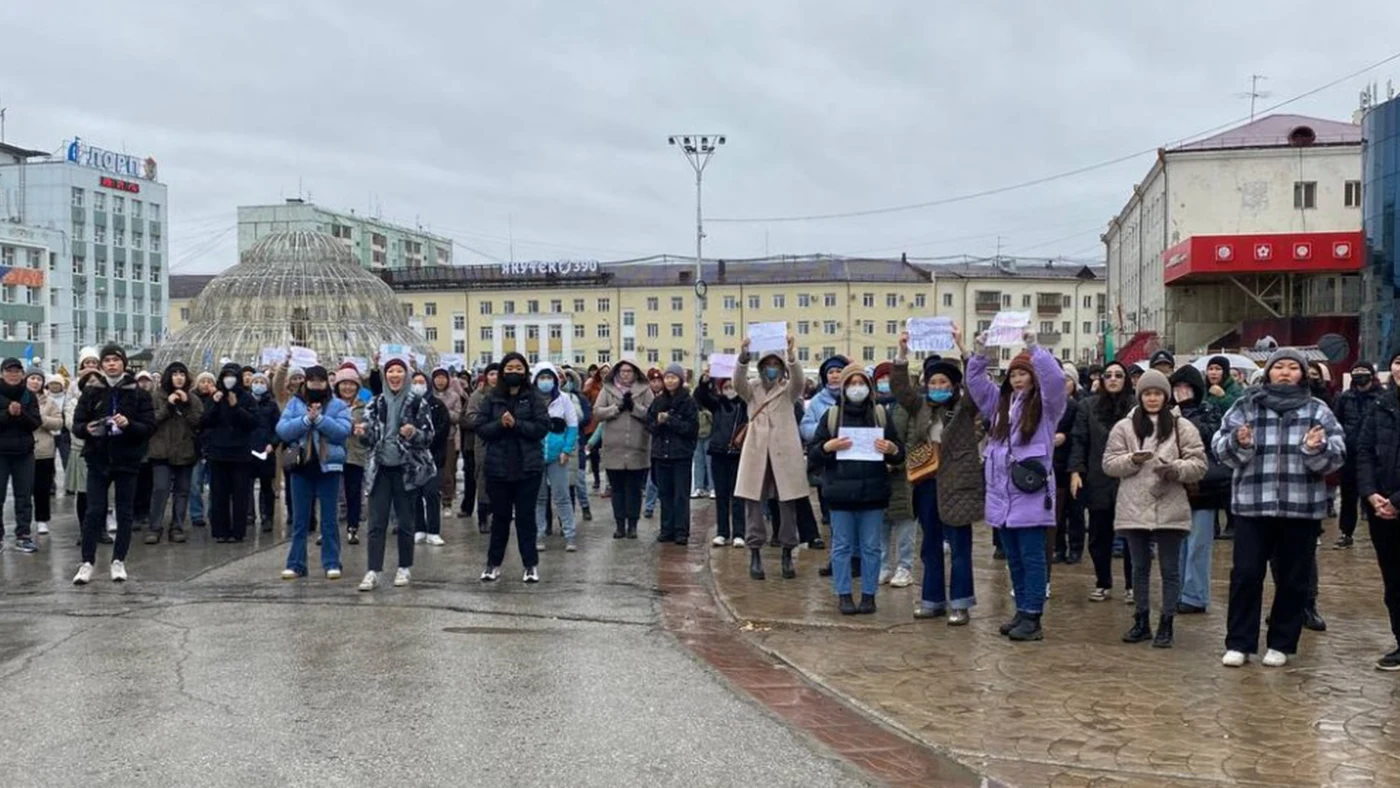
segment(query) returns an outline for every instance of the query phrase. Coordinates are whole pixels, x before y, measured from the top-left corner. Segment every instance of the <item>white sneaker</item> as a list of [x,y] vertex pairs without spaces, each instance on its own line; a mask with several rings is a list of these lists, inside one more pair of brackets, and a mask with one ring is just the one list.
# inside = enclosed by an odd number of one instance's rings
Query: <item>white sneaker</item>
[[449,507],[444,507],[442,510],[442,515],[441,515],[443,519],[452,519],[455,515],[454,511]]
[[1280,667],[1286,665],[1288,659],[1287,655],[1274,649],[1268,649],[1262,660],[1262,664],[1269,667]]
[[523,577],[523,582],[529,584],[538,583],[540,580],[537,567],[530,567],[525,569]]
[[72,581],[73,585],[86,585],[91,581],[93,570],[93,564],[84,562],[80,566]]
[[47,535],[50,533],[49,528],[49,524],[46,522],[40,522],[36,524],[36,531],[38,535]]
[[737,549],[741,549],[746,547],[746,543],[743,537],[735,537],[732,542],[732,546]]
[[427,536],[427,532],[415,532],[414,539],[414,544],[422,544],[426,542]]
[[709,492],[709,497],[712,499],[717,499],[717,491],[713,490]]
[[691,499],[696,499],[701,497],[703,493],[699,488],[693,488],[690,494]]
[[358,590],[362,592],[367,592],[375,590],[380,584],[378,573],[374,571],[368,571],[358,586]]
[[110,579],[114,582],[125,582],[128,578],[124,563],[123,561],[113,560],[110,566]]
[[723,547],[728,544],[728,540],[724,537],[720,536],[717,536],[712,539],[711,545],[715,547]]
[[1050,600],[1051,596],[1051,585],[1048,581],[1045,590],[1045,598]]
[[396,587],[403,587],[409,585],[411,580],[411,572],[409,568],[401,567],[397,569],[393,584]]
[[951,555],[951,544],[945,540],[943,543],[943,549],[944,555]]
[[280,576],[283,581],[293,581],[298,579],[299,577],[298,573],[294,570],[289,568],[282,571]]
[[1222,658],[1222,665],[1229,667],[1242,667],[1247,661],[1247,655],[1241,651],[1233,650],[1227,650]]
[[481,573],[480,582],[494,582],[498,580],[500,575],[499,567],[489,566]]
[[342,575],[342,570],[333,568],[326,571],[326,576],[327,580],[332,580],[332,581],[341,579]]
[[1125,604],[1132,605],[1135,601],[1135,597],[1133,589],[1127,589],[1125,592]]
[[889,585],[895,572],[887,567],[883,567],[880,572],[878,581],[880,585]]
[[899,567],[895,572],[889,583],[891,587],[898,588],[902,588],[910,586],[913,582],[912,574],[907,568]]
[[114,534],[117,530],[117,521],[114,512],[109,511],[107,514],[106,523],[106,532],[109,534]]
[[446,543],[444,539],[438,534],[430,534],[426,536],[425,541],[427,545],[434,546],[444,546]]
[[1096,587],[1088,596],[1089,601],[1094,602],[1100,602],[1105,601],[1111,598],[1111,591],[1108,589]]

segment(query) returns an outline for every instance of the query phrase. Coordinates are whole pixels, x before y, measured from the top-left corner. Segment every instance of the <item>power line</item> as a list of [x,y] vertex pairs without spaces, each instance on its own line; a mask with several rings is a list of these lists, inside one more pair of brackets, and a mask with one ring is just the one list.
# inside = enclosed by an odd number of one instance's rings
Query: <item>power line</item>
[[[738,223],[781,223],[853,218],[909,211],[961,202],[1023,189],[1087,173],[1126,162],[1159,151],[1159,146],[1150,148],[1071,170],[1017,183],[970,193],[916,203],[854,211],[794,216],[708,218],[709,222]],[[1283,101],[1262,109],[1261,113],[1268,113],[1294,103],[1385,65],[1400,58],[1400,52],[1396,52],[1383,59]],[[1243,117],[1186,136],[1160,147],[1170,147],[1250,121],[1251,117]]]

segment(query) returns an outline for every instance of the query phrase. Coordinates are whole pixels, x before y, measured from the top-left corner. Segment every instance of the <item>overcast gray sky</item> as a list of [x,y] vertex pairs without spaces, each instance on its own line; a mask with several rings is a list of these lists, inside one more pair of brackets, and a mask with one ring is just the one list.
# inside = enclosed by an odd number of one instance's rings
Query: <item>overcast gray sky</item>
[[[0,28],[7,31],[0,81],[9,142],[50,150],[75,133],[97,146],[156,157],[169,188],[172,255],[176,273],[215,272],[235,262],[235,205],[276,202],[301,190],[319,203],[428,226],[494,258],[506,258],[513,226],[515,259],[602,258],[694,252],[694,175],[665,137],[676,132],[723,132],[730,140],[705,173],[707,217],[764,217],[835,213],[936,200],[1064,172],[1139,151],[1245,116],[1250,73],[1266,74],[1267,107],[1400,51],[1400,2],[1188,1],[1149,4],[1112,2],[796,2],[791,0],[456,2],[421,0],[69,0],[50,10],[19,2],[0,3]],[[1005,253],[1099,256],[1098,234],[1151,164],[1151,155],[1039,186],[938,207],[854,219],[708,224],[707,257],[800,253],[949,255]],[[1347,120],[1366,82],[1400,77],[1399,60],[1281,110]],[[490,260],[459,246],[458,263]]]

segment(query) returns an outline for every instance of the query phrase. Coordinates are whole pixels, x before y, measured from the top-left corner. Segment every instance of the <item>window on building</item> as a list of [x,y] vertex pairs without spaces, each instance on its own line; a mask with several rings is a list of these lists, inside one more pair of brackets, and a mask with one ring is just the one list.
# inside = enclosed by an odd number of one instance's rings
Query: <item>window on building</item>
[[106,226],[98,224],[94,226],[94,242],[100,244],[106,244]]
[[507,324],[503,326],[503,338],[506,339],[512,340],[516,339],[516,326],[512,324]]
[[438,331],[436,327],[429,326],[425,328],[424,333],[425,339],[430,342],[436,342],[438,338]]
[[610,339],[611,335],[611,326],[607,323],[600,323],[597,327],[597,338],[602,339]]
[[797,328],[797,333],[800,335],[808,335],[810,332],[810,322],[805,320],[801,321],[798,321]]
[[979,320],[977,323],[977,331],[980,333],[989,330],[990,326],[990,320]]
[[727,310],[732,310],[737,308],[737,297],[733,295],[727,295],[723,297],[723,308]]
[[863,333],[868,334],[873,334],[875,329],[875,321],[863,321],[862,325],[862,329]]
[[1010,294],[1002,294],[1002,306],[1005,308],[1009,308],[1012,302],[1012,298]]
[[550,304],[550,311],[554,314],[558,314],[562,312],[562,299],[551,299]]
[[515,302],[512,300],[505,300],[503,303],[503,314],[515,314]]
[[682,311],[684,308],[684,301],[683,297],[677,296],[673,296],[670,300],[672,311]]
[[655,338],[659,337],[659,323],[648,323],[646,326],[646,336],[649,338]]
[[133,262],[131,268],[132,269],[131,278],[134,281],[140,281],[144,279],[145,275],[144,265],[139,262]]
[[659,349],[648,349],[646,353],[647,361],[650,364],[655,364],[659,363],[660,357]]
[[776,309],[781,309],[785,308],[785,294],[774,294],[772,298],[773,302],[773,307]]
[[143,204],[140,200],[132,200],[131,205],[131,214],[133,217],[138,219],[142,218]]
[[862,294],[862,306],[866,308],[873,308],[875,304],[875,294],[867,292]]
[[586,354],[581,351],[575,351],[573,355],[573,361],[574,365],[579,366],[586,364],[587,362]]
[[671,336],[674,338],[679,338],[684,336],[684,327],[682,323],[671,323]]
[[114,236],[114,245],[120,247],[126,246],[126,234],[124,230],[119,228],[114,230],[113,234]]
[[101,192],[94,192],[93,197],[93,203],[94,211],[106,211],[106,195]]
[[413,317],[415,313],[415,308],[413,302],[403,302],[404,309],[409,317]]
[[895,320],[888,320],[885,325],[886,333],[891,334],[897,334],[899,331],[899,321]]
[[73,241],[86,241],[87,237],[86,224],[81,221],[74,221],[72,227]]
[[1293,193],[1294,209],[1316,209],[1316,182],[1312,181],[1297,181],[1294,184]]
[[1041,321],[1039,325],[1039,333],[1054,333],[1054,325],[1053,321]]
[[1091,321],[1084,321],[1082,325],[1082,333],[1087,335],[1093,333],[1093,326]]
[[161,270],[159,265],[152,264],[150,272],[149,281],[153,283],[160,283],[161,279]]
[[99,311],[107,311],[107,300],[106,295],[102,293],[97,293],[94,298],[94,308]]
[[452,352],[458,354],[464,354],[466,351],[465,340],[454,340],[452,344],[453,348]]
[[539,329],[538,325],[527,325],[527,339],[532,340],[537,340],[539,337]]
[[157,232],[152,231],[151,235],[149,247],[151,251],[160,252],[162,248],[162,236]]
[[899,302],[898,295],[894,293],[888,293],[885,300],[887,308],[896,308]]
[[623,310],[622,315],[622,325],[625,327],[630,327],[635,326],[635,314],[634,310]]
[[80,188],[74,187],[71,190],[71,204],[76,207],[84,207],[84,190]]
[[760,309],[761,301],[760,297],[756,295],[750,295],[747,300],[747,305],[749,309],[754,310]]
[[1022,295],[1022,307],[1027,308],[1031,307],[1032,303],[1032,296],[1028,294]]
[[803,293],[798,295],[798,306],[802,308],[809,308],[811,305],[811,298],[810,294]]
[[493,326],[488,325],[479,327],[479,336],[482,341],[493,341],[494,335]]
[[683,363],[685,356],[685,350],[673,349],[671,352],[671,361],[674,363]]
[[573,336],[577,339],[585,339],[586,326],[582,324],[575,324],[573,327]]
[[479,303],[479,314],[484,315],[492,315],[493,311],[493,303],[490,301],[483,301]]
[[1066,361],[1070,361],[1072,357],[1072,349],[1067,347],[1061,349],[1061,356],[1062,360]]
[[539,363],[539,353],[535,351],[532,351],[527,354],[529,363],[533,366],[535,364]]
[[824,296],[824,306],[829,308],[837,306],[837,298],[835,293],[826,293]]
[[126,279],[126,266],[124,262],[120,261],[114,261],[113,266],[114,277],[120,279]]
[[132,248],[138,250],[143,249],[144,245],[144,234],[139,231],[133,230],[132,235],[131,244]]
[[926,308],[927,299],[924,293],[915,294],[914,301],[914,307],[917,309],[922,309]]
[[611,348],[605,348],[599,350],[597,354],[598,364],[611,364]]
[[125,212],[125,201],[123,197],[119,196],[113,196],[112,201],[113,213],[116,215],[123,215]]
[[1072,325],[1071,321],[1063,321],[1061,325],[1061,333],[1068,335],[1068,334],[1072,333]]
[[821,357],[824,359],[830,358],[836,354],[836,348],[833,346],[824,346],[821,351]]
[[1072,308],[1073,302],[1072,296],[1068,295],[1064,295],[1062,298],[1062,308],[1067,309]]
[[437,316],[437,306],[436,302],[425,302],[424,307],[424,316]]
[[630,353],[635,352],[636,347],[635,342],[635,338],[629,337],[624,337],[622,341],[622,349],[624,353]]
[[833,320],[823,321],[823,332],[828,335],[834,335],[837,331],[837,323]]
[[1344,205],[1349,208],[1361,206],[1362,190],[1361,181],[1357,180],[1350,180],[1345,182],[1344,195]]
[[597,303],[597,311],[605,313],[610,311],[610,298],[598,298]]
[[107,265],[105,260],[97,260],[95,263],[95,275],[101,277],[106,277],[108,273]]
[[954,303],[953,293],[945,293],[942,297],[942,305],[945,307],[952,307]]
[[646,297],[646,307],[647,311],[659,311],[659,297],[653,297]]
[[1011,348],[1002,348],[1000,353],[1002,361],[1010,361],[1011,357]]
[[550,339],[562,339],[563,329],[563,324],[554,323],[549,325],[548,329]]
[[862,350],[862,357],[864,361],[871,362],[875,360],[875,347],[871,346],[865,346]]
[[461,313],[454,313],[452,319],[452,330],[459,331],[465,330],[465,315]]
[[585,300],[582,298],[574,298],[572,304],[573,312],[580,313],[585,310]]
[[539,303],[538,299],[527,299],[527,314],[539,314]]
[[154,221],[160,220],[161,215],[161,208],[160,204],[154,203],[149,203],[149,210],[150,208],[149,218]]
[[798,358],[800,362],[810,362],[810,349],[804,346],[797,349]]

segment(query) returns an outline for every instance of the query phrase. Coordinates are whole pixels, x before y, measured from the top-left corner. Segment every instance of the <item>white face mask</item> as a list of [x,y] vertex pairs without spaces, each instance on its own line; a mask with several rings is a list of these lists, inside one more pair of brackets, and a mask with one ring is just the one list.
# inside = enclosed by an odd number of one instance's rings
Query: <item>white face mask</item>
[[226,390],[232,390],[239,380],[235,377],[229,376],[223,378],[223,385]]
[[411,387],[412,393],[419,396],[424,396],[427,392],[427,385],[422,383],[414,383]]
[[863,402],[868,398],[870,391],[868,386],[862,385],[854,385],[845,389],[846,398],[853,403],[859,404]]
[[736,390],[732,388],[727,388],[722,391],[724,397],[731,400],[735,399],[738,395]]

